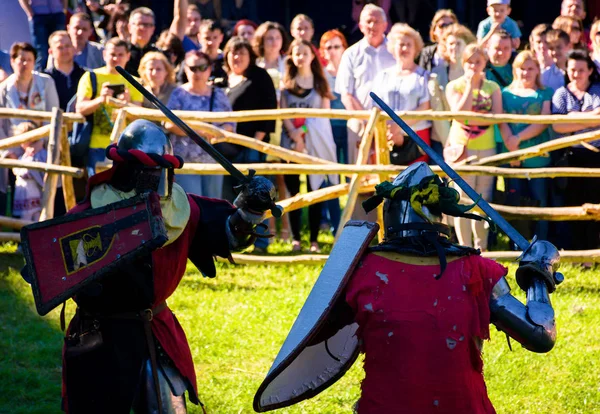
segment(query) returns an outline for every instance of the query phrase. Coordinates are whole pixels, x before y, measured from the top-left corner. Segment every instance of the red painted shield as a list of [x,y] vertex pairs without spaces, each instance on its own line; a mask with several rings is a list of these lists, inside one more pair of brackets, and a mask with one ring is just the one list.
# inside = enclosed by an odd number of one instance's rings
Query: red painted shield
[[163,245],[167,239],[158,196],[154,193],[140,195],[130,199],[98,208],[26,226],[21,231],[22,246],[26,261],[26,271],[32,282],[32,288],[38,314],[44,315],[64,301],[73,296],[82,288],[92,281],[113,270],[124,261],[130,261]]

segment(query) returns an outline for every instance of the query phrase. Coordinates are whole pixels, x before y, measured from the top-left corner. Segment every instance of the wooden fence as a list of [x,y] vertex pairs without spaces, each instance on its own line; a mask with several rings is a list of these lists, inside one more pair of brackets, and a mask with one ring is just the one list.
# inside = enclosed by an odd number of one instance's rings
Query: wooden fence
[[[342,215],[341,226],[351,217],[359,194],[372,192],[375,185],[396,175],[406,167],[390,165],[389,152],[384,131],[389,117],[377,109],[362,111],[306,109],[282,109],[278,110],[243,111],[226,113],[220,112],[202,112],[176,111],[174,112],[212,143],[228,142],[254,149],[281,159],[281,163],[243,164],[235,165],[243,172],[253,169],[261,175],[310,174],[337,174],[349,178],[349,182],[295,196],[279,202],[287,213],[312,204],[348,195],[347,203]],[[208,122],[240,122],[260,120],[303,118],[309,117],[349,119],[354,118],[366,120],[367,124],[362,139],[356,164],[338,164],[220,129]],[[52,208],[59,176],[61,176],[66,206],[70,209],[75,203],[72,178],[83,176],[83,170],[71,166],[67,138],[68,129],[72,123],[84,120],[80,115],[64,113],[57,108],[51,113],[46,112],[0,109],[0,119],[8,117],[51,122],[33,131],[1,141],[0,150],[49,136],[47,163],[39,163],[0,159],[0,167],[24,167],[46,172],[42,218],[52,218]],[[579,143],[600,139],[600,130],[559,139],[522,150],[497,155],[481,159],[469,159],[469,165],[457,165],[455,169],[462,175],[488,175],[514,178],[569,177],[600,177],[600,169],[570,168],[549,168],[529,169],[496,167],[511,161],[527,159]],[[406,120],[481,120],[490,123],[512,122],[533,124],[574,123],[598,119],[590,116],[531,116],[502,114],[494,115],[469,112],[441,112],[424,111],[398,113]],[[546,208],[494,206],[504,216],[511,219],[579,220],[600,220],[600,204],[558,208]],[[134,107],[125,107],[118,111],[111,137],[115,142],[130,121],[140,118],[161,122],[168,120],[160,111]],[[217,164],[190,164],[185,165],[180,173],[219,174],[226,172]],[[568,253],[564,256],[574,261],[600,261],[598,251]],[[0,225],[15,229],[21,228],[27,221],[0,217]],[[280,263],[304,261],[303,256],[274,256],[267,261]],[[377,165],[367,165],[368,153],[375,149]],[[15,233],[0,233],[0,240],[17,240]],[[511,257],[512,252],[491,252],[496,258]],[[382,224],[383,212],[381,205],[378,210],[378,221]],[[251,256],[244,255],[244,262],[252,262]],[[444,175],[438,167],[433,167],[434,172]],[[262,255],[259,261],[267,262]]]

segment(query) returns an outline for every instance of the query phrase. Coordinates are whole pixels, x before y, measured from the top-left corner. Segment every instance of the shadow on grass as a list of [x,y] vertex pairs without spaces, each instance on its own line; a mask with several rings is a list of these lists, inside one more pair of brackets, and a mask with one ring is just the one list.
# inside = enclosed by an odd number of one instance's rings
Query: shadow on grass
[[60,413],[61,377],[61,350],[63,334],[54,322],[52,324],[49,317],[41,318],[35,310],[30,287],[20,276],[19,272],[24,263],[23,257],[16,254],[0,253],[0,413]]

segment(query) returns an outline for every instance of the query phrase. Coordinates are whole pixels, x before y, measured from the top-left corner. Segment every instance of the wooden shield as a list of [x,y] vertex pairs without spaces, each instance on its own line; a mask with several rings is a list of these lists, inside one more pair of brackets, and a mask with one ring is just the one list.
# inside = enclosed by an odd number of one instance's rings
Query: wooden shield
[[355,335],[358,326],[355,322],[341,327],[331,334],[323,335],[326,326],[336,304],[344,299],[343,295],[345,288],[359,261],[379,230],[379,224],[360,221],[349,221],[344,227],[339,239],[334,246],[329,258],[291,329],[264,381],[260,386],[254,398],[254,411],[263,412],[288,406],[314,396],[333,384],[351,367],[358,355],[358,339]]
[[124,261],[132,260],[161,246],[167,241],[167,235],[161,214],[159,198],[156,193],[148,193],[102,207],[33,224],[23,227],[21,231],[22,247],[26,262],[25,272],[32,285],[32,289],[38,313],[44,315],[64,301],[73,296],[81,289],[92,281],[113,270]]

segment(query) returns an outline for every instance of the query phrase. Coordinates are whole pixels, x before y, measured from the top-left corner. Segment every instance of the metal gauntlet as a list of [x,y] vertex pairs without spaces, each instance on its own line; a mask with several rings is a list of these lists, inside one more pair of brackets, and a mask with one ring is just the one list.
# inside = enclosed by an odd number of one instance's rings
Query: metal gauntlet
[[280,207],[275,206],[276,190],[272,182],[265,178],[260,176],[253,176],[249,183],[243,184],[234,204],[238,209],[234,214],[230,216],[227,225],[227,232],[230,244],[231,250],[240,250],[254,243],[256,237],[272,237],[272,235],[255,233],[255,228],[259,226],[267,226],[261,223],[264,219],[265,211],[270,209],[276,217],[281,215]]

